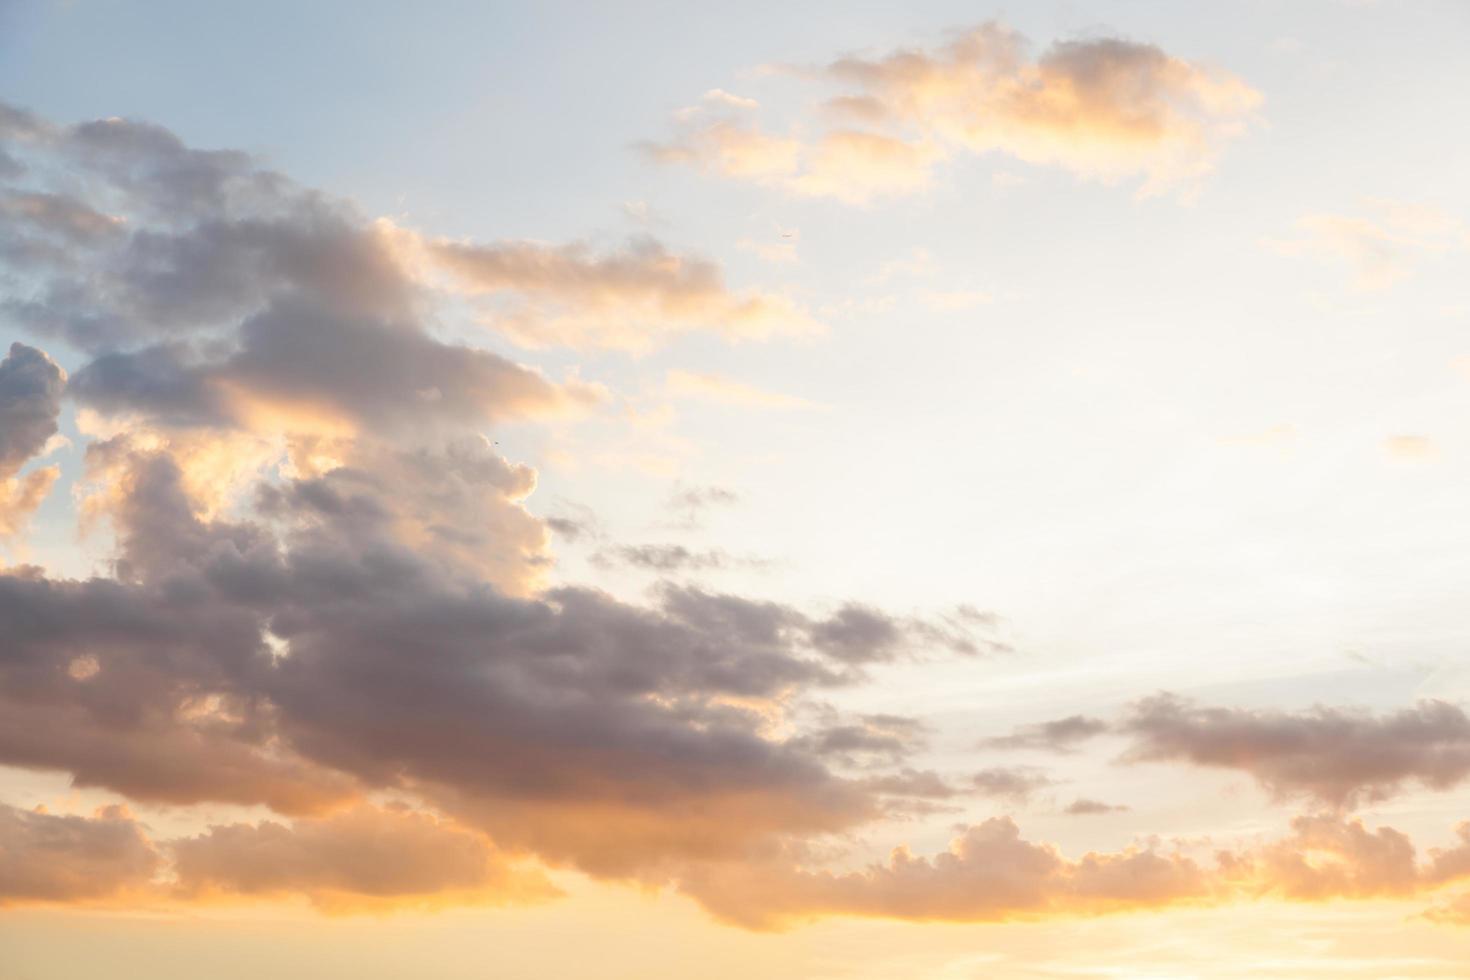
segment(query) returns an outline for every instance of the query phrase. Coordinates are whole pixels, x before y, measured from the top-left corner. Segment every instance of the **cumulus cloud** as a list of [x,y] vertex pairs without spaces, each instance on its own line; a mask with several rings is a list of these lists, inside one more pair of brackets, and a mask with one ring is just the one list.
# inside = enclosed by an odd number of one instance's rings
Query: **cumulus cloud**
[[61,402],[67,379],[64,371],[42,351],[17,342],[0,362],[0,540],[16,537],[48,494],[59,475],[57,467],[43,467],[20,477],[20,470],[30,459],[40,453],[57,432]]
[[[1126,912],[1186,905],[1214,905],[1270,897],[1293,902],[1317,902],[1341,899],[1405,899],[1433,895],[1470,874],[1470,828],[1460,826],[1455,847],[1430,850],[1424,861],[1407,835],[1391,827],[1368,828],[1362,821],[1319,814],[1295,817],[1284,835],[1252,844],[1195,855],[1186,845],[1155,841],[1069,859],[1056,846],[1026,840],[1013,820],[1001,816],[964,829],[946,851],[932,857],[915,856],[906,848],[895,849],[887,861],[851,871],[801,870],[798,860],[757,862],[696,869],[680,885],[721,919],[752,929],[778,929],[809,920],[837,915],[925,921],[990,922]],[[1431,909],[1430,917],[1460,922],[1464,898]]]
[[887,862],[851,872],[800,871],[777,865],[724,866],[686,881],[683,886],[719,917],[750,928],[769,929],[823,916],[842,915],[940,921],[997,921],[1057,914],[1090,914],[1207,898],[1212,884],[1207,873],[1187,857],[1144,849],[1090,854],[1071,862],[1052,846],[1026,841],[1010,818],[995,818],[970,828],[952,842],[949,850],[932,858],[919,857],[902,848],[895,850]]
[[517,869],[483,836],[427,814],[402,807],[361,807],[321,819],[298,819],[288,825],[273,821],[212,826],[202,834],[170,841],[167,848],[173,859],[174,889],[190,898],[253,900],[302,896],[329,913],[417,906],[524,903],[555,896],[557,892],[539,871]]
[[934,49],[901,49],[880,57],[846,56],[822,68],[794,70],[796,74],[841,86],[845,91],[827,101],[824,114],[841,122],[813,139],[768,134],[745,106],[738,113],[708,102],[680,111],[671,141],[644,145],[655,160],[694,165],[709,172],[856,203],[923,190],[938,164],[957,154],[1001,153],[1028,163],[1061,167],[1087,178],[1109,181],[1141,177],[1141,194],[1189,185],[1211,170],[1221,145],[1242,132],[1261,98],[1249,85],[1227,72],[1170,55],[1154,45],[1109,36],[1057,42],[1033,58],[1023,37],[994,22],[956,34],[950,42]]
[[92,818],[24,810],[0,803],[0,904],[103,902],[145,889],[162,861],[142,829],[122,807],[107,807]]
[[768,733],[769,717],[791,696],[854,682],[870,660],[923,650],[931,635],[902,621],[897,633],[873,643],[874,621],[853,625],[775,603],[686,588],[665,588],[654,608],[633,607],[591,590],[564,587],[524,600],[495,589],[457,557],[403,544],[376,497],[348,493],[354,485],[274,485],[257,521],[203,520],[193,513],[168,454],[135,453],[113,520],[119,525],[118,579],[67,583],[32,574],[0,576],[0,616],[12,640],[0,655],[0,758],[7,763],[69,771],[78,782],[157,802],[263,803],[286,814],[321,812],[377,787],[415,793],[510,846],[600,873],[629,875],[673,857],[732,857],[772,835],[835,831],[871,817],[879,806],[872,788],[833,773],[817,742]]
[[[828,614],[724,593],[665,586],[643,605],[577,586],[546,587],[549,526],[525,509],[537,474],[500,456],[486,426],[566,411],[600,396],[579,381],[557,382],[495,353],[442,336],[441,284],[512,301],[511,317],[539,336],[614,343],[579,332],[616,328],[627,339],[688,327],[757,334],[790,311],[774,298],[728,290],[714,264],[682,257],[647,239],[605,255],[577,246],[431,242],[267,170],[243,153],[192,150],[160,127],[121,119],[64,127],[6,108],[0,130],[29,187],[5,198],[6,313],[23,328],[70,346],[82,361],[68,386],[87,445],[82,515],[113,538],[107,573],[79,581],[24,567],[0,575],[0,763],[69,774],[74,782],[154,805],[257,804],[295,821],[216,829],[175,847],[184,890],[207,894],[399,895],[341,862],[343,850],[393,836],[441,878],[407,882],[402,895],[474,891],[497,866],[485,843],[601,874],[662,879],[673,861],[735,859],[783,838],[842,831],[881,814],[902,791],[841,773],[823,738],[840,720],[807,726],[798,708],[888,659],[983,649],[990,624],[973,610],[927,619],[850,605]],[[20,345],[0,367],[0,453],[9,467],[27,459],[53,434],[64,375],[43,353]],[[686,520],[734,498],[727,490],[683,488],[672,506]],[[384,792],[415,801],[419,817],[363,808]],[[662,568],[683,555],[638,554]]]
[[[15,473],[52,437],[63,393],[76,399],[87,446],[83,515],[111,531],[111,560],[94,578],[70,579],[25,566],[0,575],[0,764],[64,773],[76,783],[151,805],[261,805],[271,817],[161,841],[119,809],[89,819],[0,809],[0,901],[102,901],[139,892],[187,900],[304,897],[327,909],[537,899],[546,887],[505,855],[653,884],[680,881],[718,913],[759,925],[823,913],[967,919],[1100,911],[1215,895],[1220,874],[1152,845],[1070,860],[1001,819],[967,831],[948,856],[895,859],[863,872],[824,872],[808,862],[816,847],[878,820],[971,792],[1020,801],[1045,778],[1021,769],[990,769],[963,786],[914,764],[926,731],[911,718],[823,709],[829,692],[861,683],[886,663],[1000,651],[995,617],[968,606],[920,616],[842,600],[821,609],[666,583],[640,604],[577,585],[547,586],[550,529],[524,507],[537,475],[501,456],[483,430],[504,420],[546,417],[599,396],[443,334],[434,274],[511,302],[508,315],[589,344],[592,321],[642,333],[738,324],[748,298],[723,286],[716,269],[643,242],[603,255],[575,246],[425,242],[229,151],[193,151],[161,128],[118,119],[67,127],[3,109],[0,132],[28,187],[6,196],[5,270],[26,288],[7,293],[6,313],[24,328],[69,346],[81,361],[70,382],[42,352],[20,344],[0,366],[0,454]],[[1363,777],[1263,765],[1262,781],[1324,797],[1460,780],[1454,730],[1448,709],[1421,707],[1422,719],[1353,722],[1408,748]],[[1121,729],[1159,757],[1220,765],[1176,732],[1214,724],[1208,710],[1168,704],[1139,712]],[[669,509],[687,524],[736,498],[719,487],[680,487]],[[1064,720],[1015,737],[1067,747],[1095,733],[1089,720]],[[1372,856],[1352,832],[1311,827],[1309,843]],[[1372,892],[1352,878],[1278,887],[1288,895]],[[1256,868],[1289,866],[1253,850],[1230,868],[1262,888]],[[1372,873],[1386,881],[1395,839],[1381,830],[1368,842],[1391,852]],[[1458,878],[1457,857],[1443,856],[1438,882]],[[709,104],[752,111],[718,95]]]
[[1438,701],[1422,701],[1417,706],[1381,716],[1341,708],[1319,707],[1301,713],[1207,707],[1165,693],[1136,703],[1119,727],[1134,740],[1125,757],[1134,761],[1173,761],[1246,772],[1278,798],[1305,797],[1333,807],[1347,807],[1388,798],[1415,786],[1445,791],[1470,778],[1470,718],[1457,706]]

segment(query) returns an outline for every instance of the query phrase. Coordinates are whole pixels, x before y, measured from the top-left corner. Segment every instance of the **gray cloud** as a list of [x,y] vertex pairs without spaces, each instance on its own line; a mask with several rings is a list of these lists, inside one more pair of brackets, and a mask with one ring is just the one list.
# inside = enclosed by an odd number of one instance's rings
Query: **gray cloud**
[[1037,791],[1053,785],[1054,781],[1041,770],[1031,767],[993,767],[974,773],[971,779],[972,788],[984,796],[1002,799],[1018,805],[1026,804]]
[[1206,707],[1165,693],[1138,702],[1119,727],[1134,739],[1126,757],[1133,761],[1173,761],[1246,772],[1277,797],[1308,797],[1338,808],[1384,799],[1417,785],[1444,791],[1470,778],[1470,720],[1459,707],[1432,700],[1383,716],[1339,708],[1319,707],[1300,713]]
[[[158,126],[116,120],[65,127],[4,109],[0,131],[32,184],[8,205],[25,243],[69,243],[67,249],[32,248],[5,269],[24,285],[4,311],[24,328],[59,338],[84,356],[69,391],[107,433],[87,446],[86,513],[111,527],[116,546],[107,575],[72,581],[23,566],[0,574],[0,764],[69,773],[74,782],[150,803],[263,805],[294,820],[213,830],[173,846],[184,893],[304,893],[319,899],[495,891],[499,865],[486,845],[603,875],[666,881],[680,863],[743,859],[797,839],[845,831],[935,791],[931,780],[905,775],[915,729],[899,718],[826,716],[809,727],[802,708],[883,660],[984,649],[991,622],[971,609],[921,619],[848,603],[830,614],[706,589],[663,585],[642,605],[574,585],[546,588],[547,527],[523,507],[536,473],[501,458],[481,430],[494,422],[563,410],[597,396],[580,383],[557,384],[492,352],[438,337],[434,297],[413,266],[424,242],[264,169],[242,153],[191,150]],[[534,297],[603,295],[577,276],[669,277],[704,296],[712,273],[640,246],[630,264],[559,251],[469,245],[458,260],[510,262],[516,289]],[[424,867],[347,859],[358,845],[373,855],[373,827],[393,829]],[[55,386],[44,382],[37,421],[4,433],[27,453],[54,430]],[[8,361],[17,387],[60,377],[26,347]],[[732,501],[728,490],[689,488],[674,503],[688,517]],[[414,800],[424,819],[362,809],[382,792]]]
[[38,468],[23,476],[17,475],[26,462],[39,453],[55,433],[67,376],[43,351],[13,342],[6,357],[0,360],[0,541],[18,536],[52,488],[61,471],[55,466]]
[[1131,808],[1125,805],[1115,805],[1088,798],[1078,798],[1064,809],[1063,813],[1076,816],[1104,814],[1129,811]]
[[[851,683],[862,676],[818,636],[821,623],[786,605],[687,588],[664,587],[652,608],[632,607],[589,589],[561,588],[521,600],[493,589],[467,562],[403,544],[388,515],[445,481],[432,470],[384,492],[371,486],[388,468],[266,487],[258,522],[205,521],[194,514],[172,457],[103,444],[94,452],[118,454],[118,581],[58,582],[38,576],[0,576],[0,618],[13,640],[0,655],[0,756],[6,763],[69,770],[78,782],[162,802],[263,802],[282,812],[310,813],[378,786],[417,793],[512,846],[601,873],[628,874],[673,856],[732,857],[774,835],[839,830],[877,813],[876,789],[833,773],[827,760],[865,747],[835,731],[818,736],[771,737],[760,709],[796,693]],[[906,736],[878,718],[867,728],[896,761]],[[490,474],[514,487],[513,470]]]
[[663,574],[678,572],[717,571],[735,567],[758,568],[766,564],[758,559],[739,558],[717,548],[695,549],[673,544],[616,545],[596,552],[589,559],[595,564],[605,567],[621,564]]
[[42,351],[17,342],[11,344],[8,354],[0,362],[0,480],[15,474],[25,462],[38,453],[58,430],[57,422],[67,379],[65,373]]
[[1077,745],[1110,731],[1112,726],[1104,720],[1080,715],[1073,715],[1064,718],[1017,727],[1010,735],[985,738],[979,744],[980,748],[1001,749],[1030,749],[1064,753],[1074,752]]
[[173,425],[252,425],[261,406],[273,406],[268,423],[290,428],[292,413],[303,413],[310,425],[319,424],[319,412],[365,426],[385,428],[437,422],[492,422],[519,416],[561,411],[595,401],[596,393],[584,386],[561,388],[536,373],[488,352],[441,342],[405,324],[346,317],[295,299],[269,307],[239,325],[239,348],[220,358],[211,346],[173,343],[99,356],[73,377],[73,394],[86,405],[111,413],[134,412]]

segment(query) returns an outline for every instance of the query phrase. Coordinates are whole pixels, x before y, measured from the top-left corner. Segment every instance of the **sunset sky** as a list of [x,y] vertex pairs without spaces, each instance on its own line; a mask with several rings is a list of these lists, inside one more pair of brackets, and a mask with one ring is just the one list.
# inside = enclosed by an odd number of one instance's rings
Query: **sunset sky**
[[1470,7],[1458,0],[952,3],[463,3],[0,0],[0,976],[8,980],[257,980],[262,977],[620,980],[1010,980],[1014,978],[1459,978],[1470,961],[1470,66]]

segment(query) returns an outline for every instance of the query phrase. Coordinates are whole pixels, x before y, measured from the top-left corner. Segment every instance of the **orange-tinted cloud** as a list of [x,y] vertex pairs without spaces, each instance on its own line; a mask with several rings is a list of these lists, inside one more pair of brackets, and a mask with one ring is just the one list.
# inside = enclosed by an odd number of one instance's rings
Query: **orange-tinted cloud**
[[145,890],[163,861],[140,827],[122,807],[107,807],[92,818],[23,810],[0,803],[0,906],[31,903],[86,903],[113,900]]
[[204,834],[170,841],[166,848],[173,858],[174,890],[190,899],[265,900],[303,896],[327,912],[373,911],[397,907],[522,903],[543,900],[558,894],[542,873],[514,867],[484,836],[428,814],[403,808],[364,806],[323,819],[299,819],[288,825],[272,821],[212,826]]
[[456,286],[467,293],[506,300],[484,314],[487,323],[529,346],[606,347],[639,351],[651,348],[670,335],[691,330],[711,331],[736,340],[758,340],[784,334],[802,335],[821,331],[821,325],[789,297],[757,290],[735,291],[726,286],[717,264],[676,254],[657,242],[646,238],[632,241],[624,249],[598,255],[584,245],[552,246],[531,242],[480,244],[437,241],[423,245],[433,264],[445,271]]
[[1067,860],[1054,846],[1026,841],[1010,818],[994,818],[967,830],[952,842],[950,850],[931,858],[917,857],[900,847],[885,863],[848,873],[804,871],[768,863],[700,869],[682,887],[719,917],[750,928],[771,928],[818,917],[841,915],[944,921],[993,921],[1061,914],[1086,914],[1207,899],[1211,893],[1210,875],[1186,857],[1142,848],[1107,854],[1091,853],[1075,861]]
[[[896,848],[887,861],[849,872],[801,870],[795,861],[768,861],[694,868],[680,886],[718,917],[747,928],[771,929],[835,915],[927,921],[987,922],[1112,913],[1184,905],[1217,905],[1270,897],[1303,903],[1345,899],[1408,899],[1432,894],[1470,874],[1470,830],[1460,827],[1460,846],[1430,853],[1430,862],[1421,862],[1409,837],[1390,827],[1368,828],[1360,821],[1315,814],[1294,819],[1288,834],[1265,843],[1197,858],[1180,849],[1151,844],[1067,859],[1054,845],[1027,841],[1013,821],[1002,816],[968,828],[942,854],[917,858],[905,848]],[[1454,907],[1437,913],[1448,922],[1455,919]]]
[[1111,37],[1057,42],[1033,60],[1022,37],[997,23],[990,23],[958,35],[952,42],[937,49],[903,49],[879,58],[848,56],[808,75],[851,87],[826,103],[827,114],[849,122],[811,141],[768,135],[746,110],[725,113],[707,104],[682,111],[674,140],[645,147],[656,160],[692,164],[716,173],[859,203],[924,189],[938,163],[956,153],[1002,153],[1033,164],[1058,166],[1092,179],[1142,178],[1142,194],[1188,185],[1211,170],[1220,145],[1242,132],[1261,96],[1236,76],[1168,54],[1155,46]]

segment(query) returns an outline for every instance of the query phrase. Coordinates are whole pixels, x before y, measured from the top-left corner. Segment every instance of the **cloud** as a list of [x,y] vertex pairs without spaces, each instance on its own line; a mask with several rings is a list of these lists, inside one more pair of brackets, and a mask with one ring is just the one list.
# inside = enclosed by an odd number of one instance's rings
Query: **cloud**
[[1394,435],[1383,440],[1383,449],[1390,456],[1401,461],[1417,462],[1435,459],[1439,452],[1434,441],[1424,436],[1408,435]]
[[57,421],[66,384],[66,373],[44,352],[17,342],[11,345],[8,353],[0,362],[0,475],[13,475],[27,461],[41,451],[58,430]]
[[[1101,914],[1276,898],[1292,902],[1405,899],[1436,895],[1470,875],[1470,825],[1460,825],[1453,846],[1429,849],[1423,861],[1410,838],[1394,828],[1318,814],[1295,817],[1284,835],[1196,859],[1184,845],[1156,841],[1070,859],[1053,845],[1026,840],[1010,818],[999,817],[965,828],[946,851],[927,859],[897,847],[887,861],[844,872],[805,867],[805,849],[768,850],[750,861],[686,861],[675,868],[679,888],[718,918],[748,929],[776,929],[832,915],[929,921],[986,922]],[[360,805],[324,817],[218,825],[191,836],[154,840],[123,806],[104,807],[92,818],[27,811],[0,804],[0,904],[84,903],[266,902],[304,898],[328,913],[385,912],[396,908],[540,902],[559,894],[538,867],[511,858],[471,827],[400,804]],[[873,793],[892,791],[909,800],[948,799],[955,792],[932,772],[906,769],[868,781]],[[1435,921],[1463,922],[1464,897],[1451,896],[1424,914]]]
[[1258,881],[1257,887],[1293,900],[1319,901],[1334,898],[1356,898],[1401,897],[1415,894],[1430,883],[1418,867],[1414,845],[1406,835],[1388,826],[1371,831],[1359,821],[1344,821],[1332,816],[1316,815],[1294,818],[1291,835],[1243,858],[1227,859],[1227,868],[1253,864],[1252,876]]
[[932,858],[916,857],[903,847],[894,851],[887,862],[851,872],[800,871],[776,865],[723,866],[687,879],[682,886],[721,919],[750,928],[771,929],[819,917],[841,915],[920,920],[978,922],[1142,908],[1208,898],[1211,883],[1207,873],[1186,857],[1143,849],[1089,855],[1069,862],[1053,846],[1026,841],[1010,818],[995,818],[969,828],[951,843],[950,850]]
[[122,807],[107,807],[91,818],[24,810],[0,803],[0,906],[33,903],[76,903],[112,900],[146,888],[162,861],[136,821]]
[[[848,768],[865,769],[898,764],[926,744],[927,728],[923,723],[914,718],[883,714],[867,714],[854,719],[843,719],[821,726],[799,738],[800,743],[835,763]],[[916,785],[915,780],[928,785],[929,775],[916,776],[910,768],[902,767],[898,772],[869,780],[869,785],[883,792],[893,792],[903,787]]]
[[559,894],[540,872],[516,869],[483,836],[427,814],[400,807],[383,808],[364,806],[324,818],[295,820],[289,825],[272,821],[211,826],[204,834],[173,840],[167,846],[174,862],[175,888],[189,898],[252,900],[302,896],[328,912],[378,911],[406,906],[426,906],[529,903]]
[[793,70],[795,74],[846,87],[825,104],[825,115],[845,122],[812,139],[767,134],[746,110],[734,115],[707,104],[680,111],[673,140],[643,147],[655,160],[692,165],[716,174],[856,203],[924,190],[938,165],[956,154],[1001,153],[1028,163],[1061,167],[1086,178],[1107,181],[1141,177],[1141,194],[1188,187],[1212,169],[1220,146],[1242,133],[1261,99],[1259,93],[1231,74],[1171,55],[1153,45],[1106,37],[1055,42],[1038,57],[1030,57],[1024,37],[994,22],[956,34],[951,42],[935,49],[902,49],[878,58],[848,55],[822,68]]
[[878,813],[875,790],[833,773],[818,743],[770,730],[787,700],[858,681],[870,661],[980,643],[905,619],[814,617],[790,606],[690,588],[664,587],[652,608],[632,606],[591,590],[565,587],[519,599],[489,585],[485,571],[451,551],[404,543],[391,515],[427,492],[415,482],[354,496],[357,481],[268,484],[257,520],[201,519],[194,514],[170,455],[131,451],[113,511],[119,545],[117,580],[55,581],[37,573],[0,575],[0,616],[9,640],[0,655],[0,759],[8,764],[68,771],[80,785],[103,787],[144,801],[262,803],[283,813],[322,813],[378,788],[413,794],[510,847],[602,874],[649,873],[667,860],[733,858],[777,835],[837,832]]
[[984,796],[1006,800],[1017,805],[1027,804],[1035,792],[1055,783],[1041,771],[1031,767],[994,767],[975,773],[971,781],[975,789]]
[[1358,214],[1321,212],[1304,215],[1296,220],[1294,236],[1265,239],[1263,245],[1283,256],[1339,261],[1349,267],[1353,289],[1364,292],[1385,290],[1412,276],[1415,268],[1426,256],[1470,249],[1470,234],[1462,222],[1432,206],[1372,198],[1363,201]]
[[[1428,862],[1421,861],[1412,840],[1392,827],[1369,828],[1360,821],[1319,814],[1295,817],[1285,835],[1235,849],[1223,848],[1198,859],[1182,845],[1153,841],[1109,852],[1089,852],[1073,861],[1051,844],[1028,842],[1012,819],[1000,816],[965,828],[946,851],[928,859],[897,847],[886,861],[850,871],[802,870],[795,859],[695,868],[680,886],[722,920],[751,929],[778,929],[829,916],[855,916],[917,921],[992,922],[1095,915],[1183,906],[1211,906],[1270,898],[1296,902],[1340,900],[1406,899],[1434,894],[1470,874],[1470,827],[1460,826],[1456,847],[1430,851]],[[1458,921],[1463,899],[1428,913],[1442,921]]]
[[32,515],[49,493],[61,473],[57,467],[43,467],[20,477],[19,471],[31,458],[41,453],[58,431],[58,419],[67,379],[65,373],[45,352],[17,342],[11,345],[7,354],[0,362],[0,540],[11,539],[19,535]]
[[[162,128],[120,119],[62,127],[9,108],[0,117],[32,197],[7,197],[8,232],[38,246],[0,256],[25,287],[9,295],[8,314],[23,327],[71,347],[81,361],[68,386],[87,445],[81,517],[111,532],[112,555],[99,576],[76,581],[23,566],[0,576],[0,764],[67,773],[75,784],[158,805],[256,804],[295,821],[215,831],[183,846],[202,891],[371,892],[357,870],[330,864],[333,838],[370,838],[373,826],[473,849],[459,831],[594,874],[665,879],[674,861],[736,859],[787,837],[843,831],[883,813],[898,792],[840,773],[799,712],[823,692],[861,682],[871,663],[983,647],[989,626],[979,614],[949,613],[932,621],[846,605],[829,615],[730,594],[664,585],[643,605],[577,586],[547,587],[549,527],[524,508],[537,474],[500,456],[484,427],[573,410],[601,394],[576,380],[558,383],[490,351],[438,336],[447,308],[435,276],[457,278],[460,288],[506,294],[551,330],[765,329],[776,300],[726,289],[714,264],[683,258],[646,239],[604,255],[576,245],[434,243],[265,169],[243,153],[191,150]],[[54,433],[63,375],[43,353],[18,346],[0,371],[5,459],[23,462]],[[681,488],[671,506],[688,521],[735,498],[721,488]],[[360,809],[384,793],[413,801],[424,821]],[[230,856],[256,848],[270,855],[254,880]]]
[[1114,805],[1088,798],[1078,798],[1064,809],[1063,813],[1074,816],[1095,815],[1129,811],[1131,807],[1124,805]]
[[600,399],[597,390],[575,382],[562,387],[493,353],[441,342],[405,324],[344,317],[306,302],[287,299],[240,323],[237,348],[220,357],[213,345],[168,343],[101,355],[75,373],[71,392],[83,405],[112,415],[129,413],[170,426],[231,426],[260,431],[338,432],[360,428],[386,429],[474,421],[486,424],[508,419],[571,413]]
[[721,549],[691,549],[681,545],[665,544],[647,544],[643,545],[622,545],[600,550],[591,556],[590,561],[603,567],[621,564],[659,573],[713,571],[738,567],[759,568],[767,564],[759,559],[734,557]]
[[50,493],[60,475],[60,468],[54,466],[37,469],[24,476],[0,479],[0,541],[16,538],[24,531],[31,517]]
[[155,840],[124,806],[111,805],[88,817],[23,810],[0,803],[0,906],[26,904],[167,903],[181,901],[264,901],[305,898],[324,911],[339,913],[453,905],[527,903],[545,900],[559,894],[538,869],[519,867],[496,850],[484,836],[403,806],[361,806],[324,818],[216,825],[196,836]]
[[986,738],[979,743],[981,748],[1005,749],[1032,749],[1063,753],[1074,751],[1077,745],[1109,732],[1111,724],[1101,719],[1078,715],[1072,715],[1061,719],[1019,727],[1009,735]]
[[[1001,819],[967,830],[950,854],[834,873],[811,861],[824,844],[967,792],[1023,801],[1046,777],[1017,767],[985,770],[965,786],[914,764],[927,733],[913,718],[831,709],[826,699],[896,662],[1000,651],[997,619],[971,606],[908,615],[841,599],[819,609],[665,582],[636,604],[588,587],[547,584],[551,525],[525,509],[537,474],[500,456],[485,427],[572,410],[599,396],[577,380],[561,381],[439,332],[448,311],[433,275],[464,278],[553,330],[653,322],[655,333],[731,317],[744,300],[724,287],[716,269],[643,242],[606,254],[575,246],[427,242],[228,151],[193,151],[161,128],[117,119],[65,128],[7,109],[0,116],[29,187],[8,200],[7,270],[28,286],[7,308],[22,326],[70,347],[80,362],[69,383],[49,357],[21,344],[0,366],[6,465],[24,465],[52,439],[63,394],[76,399],[88,470],[78,490],[86,520],[111,531],[109,560],[85,580],[21,566],[0,575],[0,764],[66,774],[75,784],[154,806],[263,806],[266,818],[159,841],[119,809],[90,819],[0,810],[3,901],[107,901],[137,893],[174,901],[307,899],[328,910],[540,899],[547,889],[519,860],[656,885],[679,881],[719,914],[761,924],[826,914],[978,919],[1089,912],[1209,899],[1237,880],[1265,889],[1262,867],[1301,871],[1259,849],[1242,852],[1224,873],[1153,844],[1070,860]],[[1460,780],[1453,709],[1437,706],[1404,721],[1348,718],[1409,760],[1346,777],[1329,766],[1262,765],[1258,779],[1322,797]],[[1285,895],[1368,894],[1403,851],[1389,832],[1302,829],[1303,848],[1336,847],[1373,872],[1276,887]],[[1219,765],[1176,733],[1215,723],[1207,709],[1137,710],[1120,730],[1166,757]],[[689,524],[737,497],[721,487],[677,487],[668,509]],[[1065,719],[1010,737],[1067,747],[1096,731]],[[638,552],[659,569],[700,552]],[[1443,856],[1435,885],[1458,878],[1458,857]]]
[[762,340],[781,335],[810,335],[823,327],[795,302],[784,295],[756,290],[731,291],[714,262],[675,254],[652,238],[637,238],[621,250],[598,255],[585,245],[551,246],[535,242],[513,242],[484,245],[439,241],[423,245],[431,262],[444,271],[459,289],[476,296],[507,298],[508,303],[485,312],[485,321],[527,347],[560,346],[646,351],[673,334],[694,330],[712,331],[734,340]]
[[674,526],[686,529],[693,529],[702,525],[708,512],[714,508],[731,506],[739,502],[740,495],[727,488],[712,485],[676,488],[664,506],[672,516]]
[[1134,740],[1125,757],[1132,761],[1173,761],[1246,772],[1276,797],[1305,797],[1332,807],[1347,807],[1388,798],[1417,785],[1436,790],[1452,789],[1470,776],[1470,720],[1460,708],[1441,701],[1422,701],[1414,707],[1381,716],[1339,708],[1319,707],[1302,713],[1205,707],[1165,693],[1137,702],[1118,728]]

